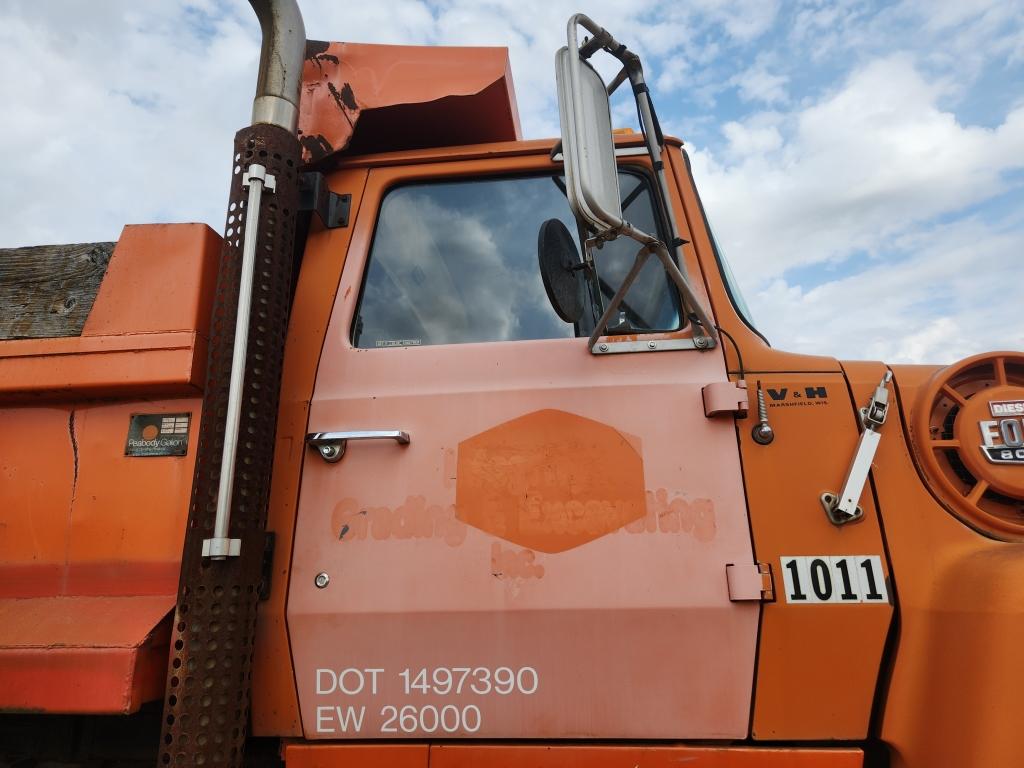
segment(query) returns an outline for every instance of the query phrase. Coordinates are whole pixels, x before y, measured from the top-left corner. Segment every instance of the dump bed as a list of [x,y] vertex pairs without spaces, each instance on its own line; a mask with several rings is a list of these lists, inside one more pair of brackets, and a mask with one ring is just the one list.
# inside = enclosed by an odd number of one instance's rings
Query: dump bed
[[135,711],[143,702],[161,698],[193,467],[220,237],[204,224],[127,226],[117,243],[12,249],[0,255],[0,305],[6,307],[0,333],[0,584],[0,710],[113,713]]

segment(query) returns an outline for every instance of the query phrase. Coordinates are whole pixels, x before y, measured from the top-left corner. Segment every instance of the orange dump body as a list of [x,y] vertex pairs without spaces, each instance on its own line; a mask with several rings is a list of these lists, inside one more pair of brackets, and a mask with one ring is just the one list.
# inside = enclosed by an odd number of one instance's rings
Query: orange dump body
[[[256,629],[251,718],[254,736],[279,737],[288,765],[721,766],[876,766],[886,752],[893,766],[1016,765],[1024,749],[1015,682],[1022,676],[1023,465],[1016,463],[1016,402],[1024,403],[1024,355],[1008,351],[946,368],[895,366],[889,412],[854,524],[831,523],[821,497],[839,491],[865,429],[859,415],[888,368],[772,349],[736,308],[680,142],[669,139],[664,162],[687,273],[723,334],[710,350],[696,347],[692,328],[626,335],[641,351],[593,356],[579,333],[432,344],[416,294],[457,283],[452,232],[474,237],[480,248],[459,269],[505,269],[514,230],[488,231],[466,211],[400,207],[389,194],[498,179],[551,179],[563,172],[549,141],[521,141],[506,55],[492,49],[423,49],[331,43],[310,45],[300,122],[307,160],[325,173],[332,192],[351,196],[348,225],[328,230],[314,217],[304,246],[287,333],[268,522],[276,540]],[[125,714],[161,697],[195,447],[219,237],[201,225],[127,227],[80,338],[0,341],[0,710]],[[422,324],[423,333],[358,341],[369,276],[379,260],[391,286],[419,286],[387,304]],[[466,290],[447,312],[479,307],[459,327],[471,330],[494,312],[519,310],[529,273],[484,296]],[[155,417],[149,441],[187,425],[183,455],[130,456],[133,416]],[[410,440],[350,440],[340,461],[329,462],[305,441],[309,432],[404,431]],[[636,136],[619,135],[622,171],[649,184],[653,170]],[[775,437],[767,446],[753,438],[760,389]],[[521,198],[512,194],[498,213],[515,229]],[[389,241],[388,206],[403,216]]]
[[220,238],[204,225],[126,226],[117,245],[81,337],[0,341],[0,636],[0,710],[62,712],[128,713],[163,694],[170,615],[173,611],[195,449],[188,440],[178,456],[126,456],[132,417],[145,414],[154,425],[150,443],[166,439],[158,426],[169,416],[191,433],[198,429],[209,320]]

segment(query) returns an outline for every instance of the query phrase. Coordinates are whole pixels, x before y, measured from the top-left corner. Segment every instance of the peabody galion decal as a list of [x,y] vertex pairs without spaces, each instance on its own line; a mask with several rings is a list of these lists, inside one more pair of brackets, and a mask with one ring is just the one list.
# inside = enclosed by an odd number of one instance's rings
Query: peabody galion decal
[[1024,400],[989,401],[989,410],[994,419],[990,420],[981,420],[979,424],[982,440],[981,450],[991,463],[1002,464],[1024,464]]
[[173,413],[171,414],[133,414],[130,419],[128,434],[125,449],[125,455],[138,457],[149,456],[183,456],[187,454],[191,413]]

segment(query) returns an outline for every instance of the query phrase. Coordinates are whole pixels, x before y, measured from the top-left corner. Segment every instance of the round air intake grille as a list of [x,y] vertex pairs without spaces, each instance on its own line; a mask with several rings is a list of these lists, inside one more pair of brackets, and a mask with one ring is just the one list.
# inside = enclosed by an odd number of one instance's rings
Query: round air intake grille
[[1024,541],[1024,353],[999,352],[972,357],[938,371],[920,393],[910,424],[913,446],[923,473],[936,494],[956,515],[972,526],[1000,538]]

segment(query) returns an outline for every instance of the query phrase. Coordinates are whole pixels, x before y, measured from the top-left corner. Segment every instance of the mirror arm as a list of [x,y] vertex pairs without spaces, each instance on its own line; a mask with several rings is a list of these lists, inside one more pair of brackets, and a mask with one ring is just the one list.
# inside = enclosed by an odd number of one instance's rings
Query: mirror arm
[[588,350],[592,353],[598,340],[603,334],[615,313],[621,305],[629,289],[639,274],[648,257],[654,251],[649,243],[643,243],[637,253],[633,265],[596,325],[588,341]]
[[666,264],[666,269],[679,290],[682,301],[684,315],[696,317],[705,335],[715,338],[714,326],[692,289],[686,276],[683,249],[683,241],[678,234],[678,225],[670,203],[670,197],[662,155],[662,146],[656,139],[658,134],[648,91],[639,58],[631,54],[633,60],[622,68],[628,73],[644,129],[645,139],[657,181],[657,198],[663,221],[667,222],[672,240],[671,246],[676,256],[676,262],[671,269]]
[[[658,256],[670,278],[676,287],[682,300],[684,317],[695,317],[695,324],[700,327],[694,329],[694,336],[704,335],[716,340],[715,327],[686,275],[671,257],[666,245],[656,238],[636,229],[628,221],[620,232],[650,247]],[[681,258],[681,247],[677,247],[677,252]]]
[[610,96],[617,90],[619,86],[629,78],[629,73],[625,65],[617,74],[610,84],[608,85],[607,90],[608,95]]
[[656,238],[636,229],[627,222],[622,229],[621,233],[641,243],[641,247],[637,254],[633,265],[598,322],[588,340],[588,348],[592,353],[598,340],[603,334],[615,313],[622,304],[629,289],[639,274],[649,255],[656,254],[679,293],[685,307],[690,305],[695,322],[694,337],[705,336],[715,339],[714,325],[695,293],[686,276],[681,272],[664,244]]

